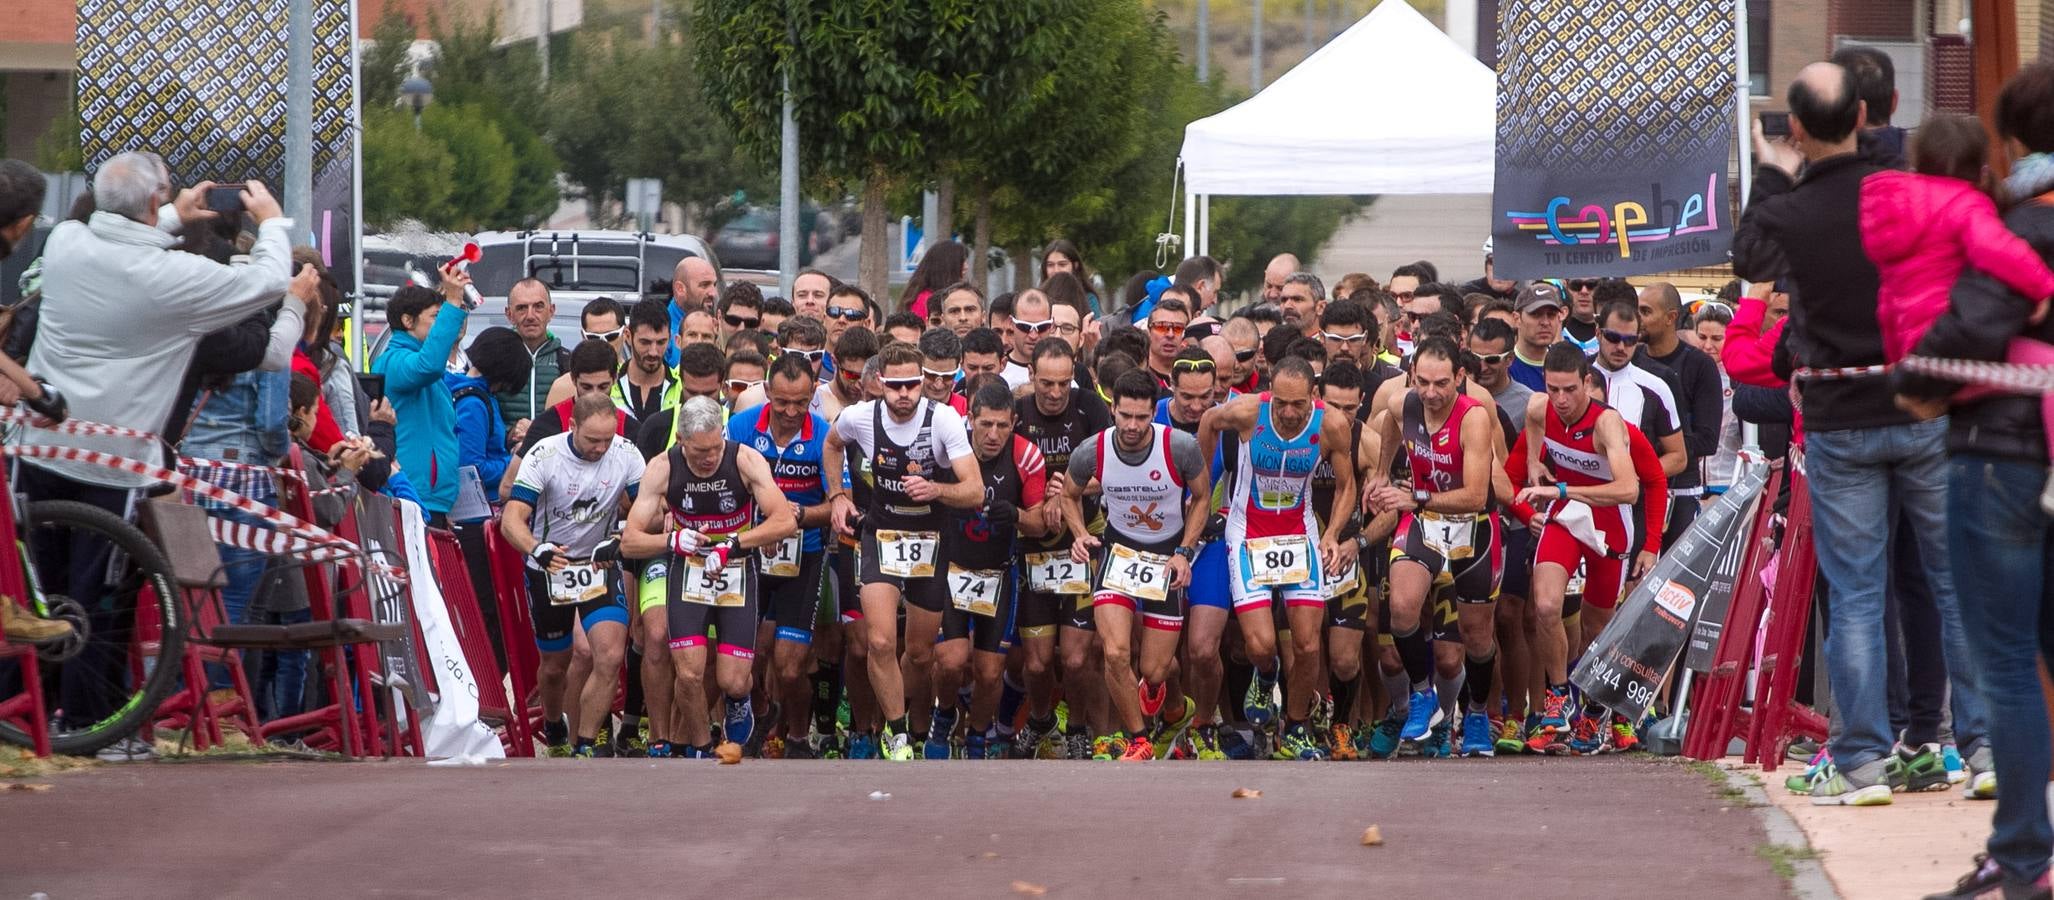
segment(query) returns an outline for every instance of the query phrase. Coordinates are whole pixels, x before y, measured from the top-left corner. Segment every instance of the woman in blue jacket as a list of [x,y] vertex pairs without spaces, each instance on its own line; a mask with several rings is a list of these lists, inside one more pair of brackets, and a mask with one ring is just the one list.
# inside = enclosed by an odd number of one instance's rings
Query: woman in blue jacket
[[[487,502],[497,505],[497,489],[512,456],[506,443],[507,427],[495,394],[525,382],[532,364],[518,333],[507,327],[492,327],[474,338],[465,353],[470,365],[465,373],[447,373],[444,380],[454,399],[459,467],[475,467],[480,477]],[[463,521],[476,521],[482,517],[471,516]]]
[[396,441],[399,462],[419,496],[422,508],[436,525],[443,525],[458,493],[458,453],[453,396],[443,377],[449,360],[464,332],[468,311],[463,289],[471,281],[466,274],[447,267],[442,271],[441,294],[411,284],[396,291],[386,306],[388,323],[396,332],[386,350],[372,363],[372,371],[385,377],[384,392],[397,416]]

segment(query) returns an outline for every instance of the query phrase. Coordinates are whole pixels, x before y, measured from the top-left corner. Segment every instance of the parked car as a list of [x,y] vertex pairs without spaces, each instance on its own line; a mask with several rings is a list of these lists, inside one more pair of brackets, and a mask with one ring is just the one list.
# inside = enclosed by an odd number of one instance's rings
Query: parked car
[[[749,207],[739,216],[725,224],[714,237],[713,245],[722,260],[735,268],[776,270],[779,265],[780,236],[779,231],[779,211],[772,207]],[[800,266],[811,264],[814,254],[811,222],[802,216],[801,227]]]

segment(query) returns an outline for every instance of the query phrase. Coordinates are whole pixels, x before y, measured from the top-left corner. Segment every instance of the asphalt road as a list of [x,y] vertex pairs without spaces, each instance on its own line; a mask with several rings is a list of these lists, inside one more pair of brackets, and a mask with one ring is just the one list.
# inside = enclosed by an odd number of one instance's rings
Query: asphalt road
[[[1752,810],[1729,808],[1704,777],[1675,764],[1642,758],[1330,764],[975,762],[925,763],[749,761],[729,768],[703,761],[535,760],[453,770],[410,762],[137,764],[55,776],[47,792],[0,792],[0,897],[317,897],[492,897],[716,894],[725,897],[956,897],[1059,896],[1530,897],[1669,895],[1738,898],[1786,896],[1786,887],[1756,850],[1766,838]],[[1368,825],[1379,826],[1384,846],[1360,844]],[[1260,799],[1232,799],[1235,787],[1260,789]]]

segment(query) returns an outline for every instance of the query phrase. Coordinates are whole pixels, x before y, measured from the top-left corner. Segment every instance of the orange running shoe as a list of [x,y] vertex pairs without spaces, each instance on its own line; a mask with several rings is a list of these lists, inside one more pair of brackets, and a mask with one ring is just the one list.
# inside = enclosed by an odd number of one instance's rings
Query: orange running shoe
[[1143,679],[1137,682],[1137,691],[1142,712],[1144,716],[1153,717],[1157,715],[1166,701],[1166,684],[1155,685],[1152,693],[1147,682]]
[[1118,758],[1120,762],[1141,762],[1150,761],[1155,758],[1154,748],[1149,738],[1145,735],[1137,735],[1127,741],[1125,753]]
[[1542,712],[1537,726],[1530,730],[1526,743],[1531,752],[1552,755],[1566,755],[1569,751],[1568,737],[1570,730],[1567,719],[1569,696],[1566,689],[1556,688],[1548,691],[1544,700]]

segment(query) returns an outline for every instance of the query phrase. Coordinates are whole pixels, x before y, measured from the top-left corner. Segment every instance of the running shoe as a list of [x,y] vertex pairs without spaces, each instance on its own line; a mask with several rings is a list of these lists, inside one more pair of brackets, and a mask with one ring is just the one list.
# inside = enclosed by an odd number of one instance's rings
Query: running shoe
[[1462,727],[1462,741],[1460,755],[1464,757],[1494,757],[1496,749],[1496,742],[1487,713],[1479,710],[1470,712],[1464,716]]
[[825,759],[838,759],[843,757],[841,742],[835,734],[822,734],[816,733],[809,736],[808,742],[811,747],[814,758]]
[[1813,806],[1873,806],[1888,805],[1893,802],[1890,785],[1879,778],[1884,774],[1881,760],[1862,767],[1870,770],[1879,780],[1863,784],[1851,779],[1829,761],[1826,765],[1823,779],[1811,786],[1810,796]]
[[1336,723],[1328,728],[1331,746],[1330,758],[1336,761],[1355,761],[1359,759],[1359,754],[1355,746],[1353,731],[1348,724]]
[[1157,684],[1152,693],[1145,679],[1137,682],[1137,688],[1142,714],[1147,717],[1154,717],[1159,713],[1167,698],[1166,684]]
[[668,741],[653,741],[646,747],[646,758],[674,758],[674,744]]
[[1537,726],[1528,730],[1527,746],[1531,752],[1553,755],[1566,755],[1571,750],[1568,743],[1569,725],[1567,718],[1568,693],[1565,689],[1553,688],[1548,691],[1544,701],[1544,706]]
[[1053,716],[1055,721],[1054,728],[1056,732],[1067,734],[1069,722],[1069,711],[1066,700],[1058,700],[1053,709]]
[[1297,723],[1286,729],[1280,738],[1271,758],[1278,760],[1318,761],[1324,759],[1325,755],[1313,740],[1312,733],[1305,723]]
[[1068,759],[1078,761],[1090,760],[1094,758],[1094,743],[1089,735],[1081,731],[1073,733],[1066,733],[1063,737]]
[[871,760],[879,758],[879,748],[876,736],[866,733],[854,733],[849,737],[847,758],[853,760]]
[[952,708],[936,710],[932,716],[923,749],[924,758],[931,760],[951,759],[951,736],[957,721],[957,711]]
[[1167,758],[1187,734],[1196,710],[1195,704],[1189,696],[1181,697],[1183,703],[1181,716],[1173,720],[1161,720],[1149,737],[1157,759]]
[[986,758],[986,736],[982,733],[974,732],[965,736],[963,743],[963,751],[962,755],[963,759],[981,760]]
[[546,745],[544,756],[548,758],[570,758],[572,754],[572,745],[566,742]]
[[1540,728],[1541,718],[1540,714],[1536,712],[1529,712],[1525,718],[1521,733],[1522,739],[1521,753],[1537,753],[1527,742],[1536,732]]
[[1195,748],[1196,758],[1201,761],[1222,761],[1226,759],[1226,755],[1221,749],[1217,725],[1204,725],[1192,730],[1191,741]]
[[1045,737],[1049,734],[1054,725],[1052,721],[1045,723],[1038,723],[1030,717],[1024,727],[1015,735],[1012,746],[1013,759],[1033,759],[1040,750]]
[[1324,693],[1315,693],[1309,713],[1308,725],[1315,738],[1323,743],[1327,738],[1332,719],[1333,702],[1330,696]]
[[1122,762],[1144,762],[1156,759],[1156,748],[1145,734],[1133,738],[1127,742],[1125,751],[1118,759]]
[[1968,776],[1962,758],[1956,745],[1950,743],[1943,746],[1942,753],[1942,764],[1946,771],[1950,783],[1957,784],[1966,781]]
[[1273,676],[1267,678],[1258,672],[1251,680],[1244,699],[1244,714],[1248,722],[1257,726],[1265,725],[1274,718],[1276,713],[1276,682]]
[[1526,751],[1524,730],[1517,719],[1508,717],[1498,723],[1495,745],[1496,752],[1511,755],[1519,754]]
[[811,743],[804,740],[782,742],[783,759],[790,760],[805,760],[817,758]]
[[1635,727],[1622,716],[1615,713],[1612,717],[1611,727],[1610,744],[1615,751],[1625,753],[1642,749]]
[[1427,736],[1434,726],[1441,723],[1444,718],[1434,688],[1429,684],[1426,689],[1413,691],[1410,695],[1408,715],[1399,736],[1402,741],[1416,741]]
[[1815,759],[1822,747],[1819,742],[1807,737],[1801,737],[1793,740],[1786,748],[1785,755],[1786,759],[1795,762],[1809,762]]
[[1969,755],[1965,761],[1969,776],[1962,795],[1968,799],[1995,800],[1997,790],[1997,776],[1993,768],[1993,759],[1991,750],[1986,744]]
[[1825,780],[1832,772],[1831,757],[1828,751],[1821,749],[1815,753],[1807,767],[1802,773],[1785,778],[1785,786],[1791,793],[1803,796],[1809,796],[1816,785]]
[[1946,790],[1950,785],[1938,743],[1927,743],[1915,749],[1900,744],[1885,760],[1886,783],[1895,791],[1915,793]]
[[1219,746],[1227,759],[1236,760],[1247,760],[1257,758],[1256,750],[1247,737],[1237,729],[1228,726],[1220,735]]
[[613,744],[615,756],[626,758],[638,758],[647,756],[648,721],[644,719],[639,722],[636,728],[622,729],[616,735]]
[[886,760],[899,762],[910,761],[916,757],[908,735],[901,733],[894,733],[890,727],[886,726],[883,739],[882,755]]
[[1576,717],[1568,745],[1570,753],[1577,756],[1593,756],[1601,754],[1604,749],[1605,724],[1603,715],[1584,714]]
[[1110,735],[1102,736],[1092,742],[1092,754],[1090,758],[1095,761],[1112,761],[1121,759],[1127,752],[1130,743],[1124,733],[1116,732]]
[[723,723],[725,740],[739,744],[747,745],[754,736],[755,716],[750,699],[746,697],[738,699],[726,697]]
[[1012,747],[1012,741],[995,733],[986,736],[986,741],[984,759],[991,760],[999,760],[1006,759]]
[[581,743],[572,750],[570,757],[576,759],[592,759],[596,757],[596,749],[595,744]]
[[782,759],[787,758],[787,744],[781,735],[771,735],[765,739],[762,747],[761,758],[768,759]]
[[1419,754],[1422,758],[1437,759],[1452,757],[1453,753],[1451,733],[1453,724],[1445,720],[1433,725],[1426,738],[1418,743]]
[[689,759],[713,759],[716,755],[711,744],[704,748],[685,745],[678,755],[682,758]]
[[1404,722],[1394,714],[1379,722],[1369,740],[1368,755],[1377,759],[1391,759],[1397,752],[1401,743],[1400,736]]

